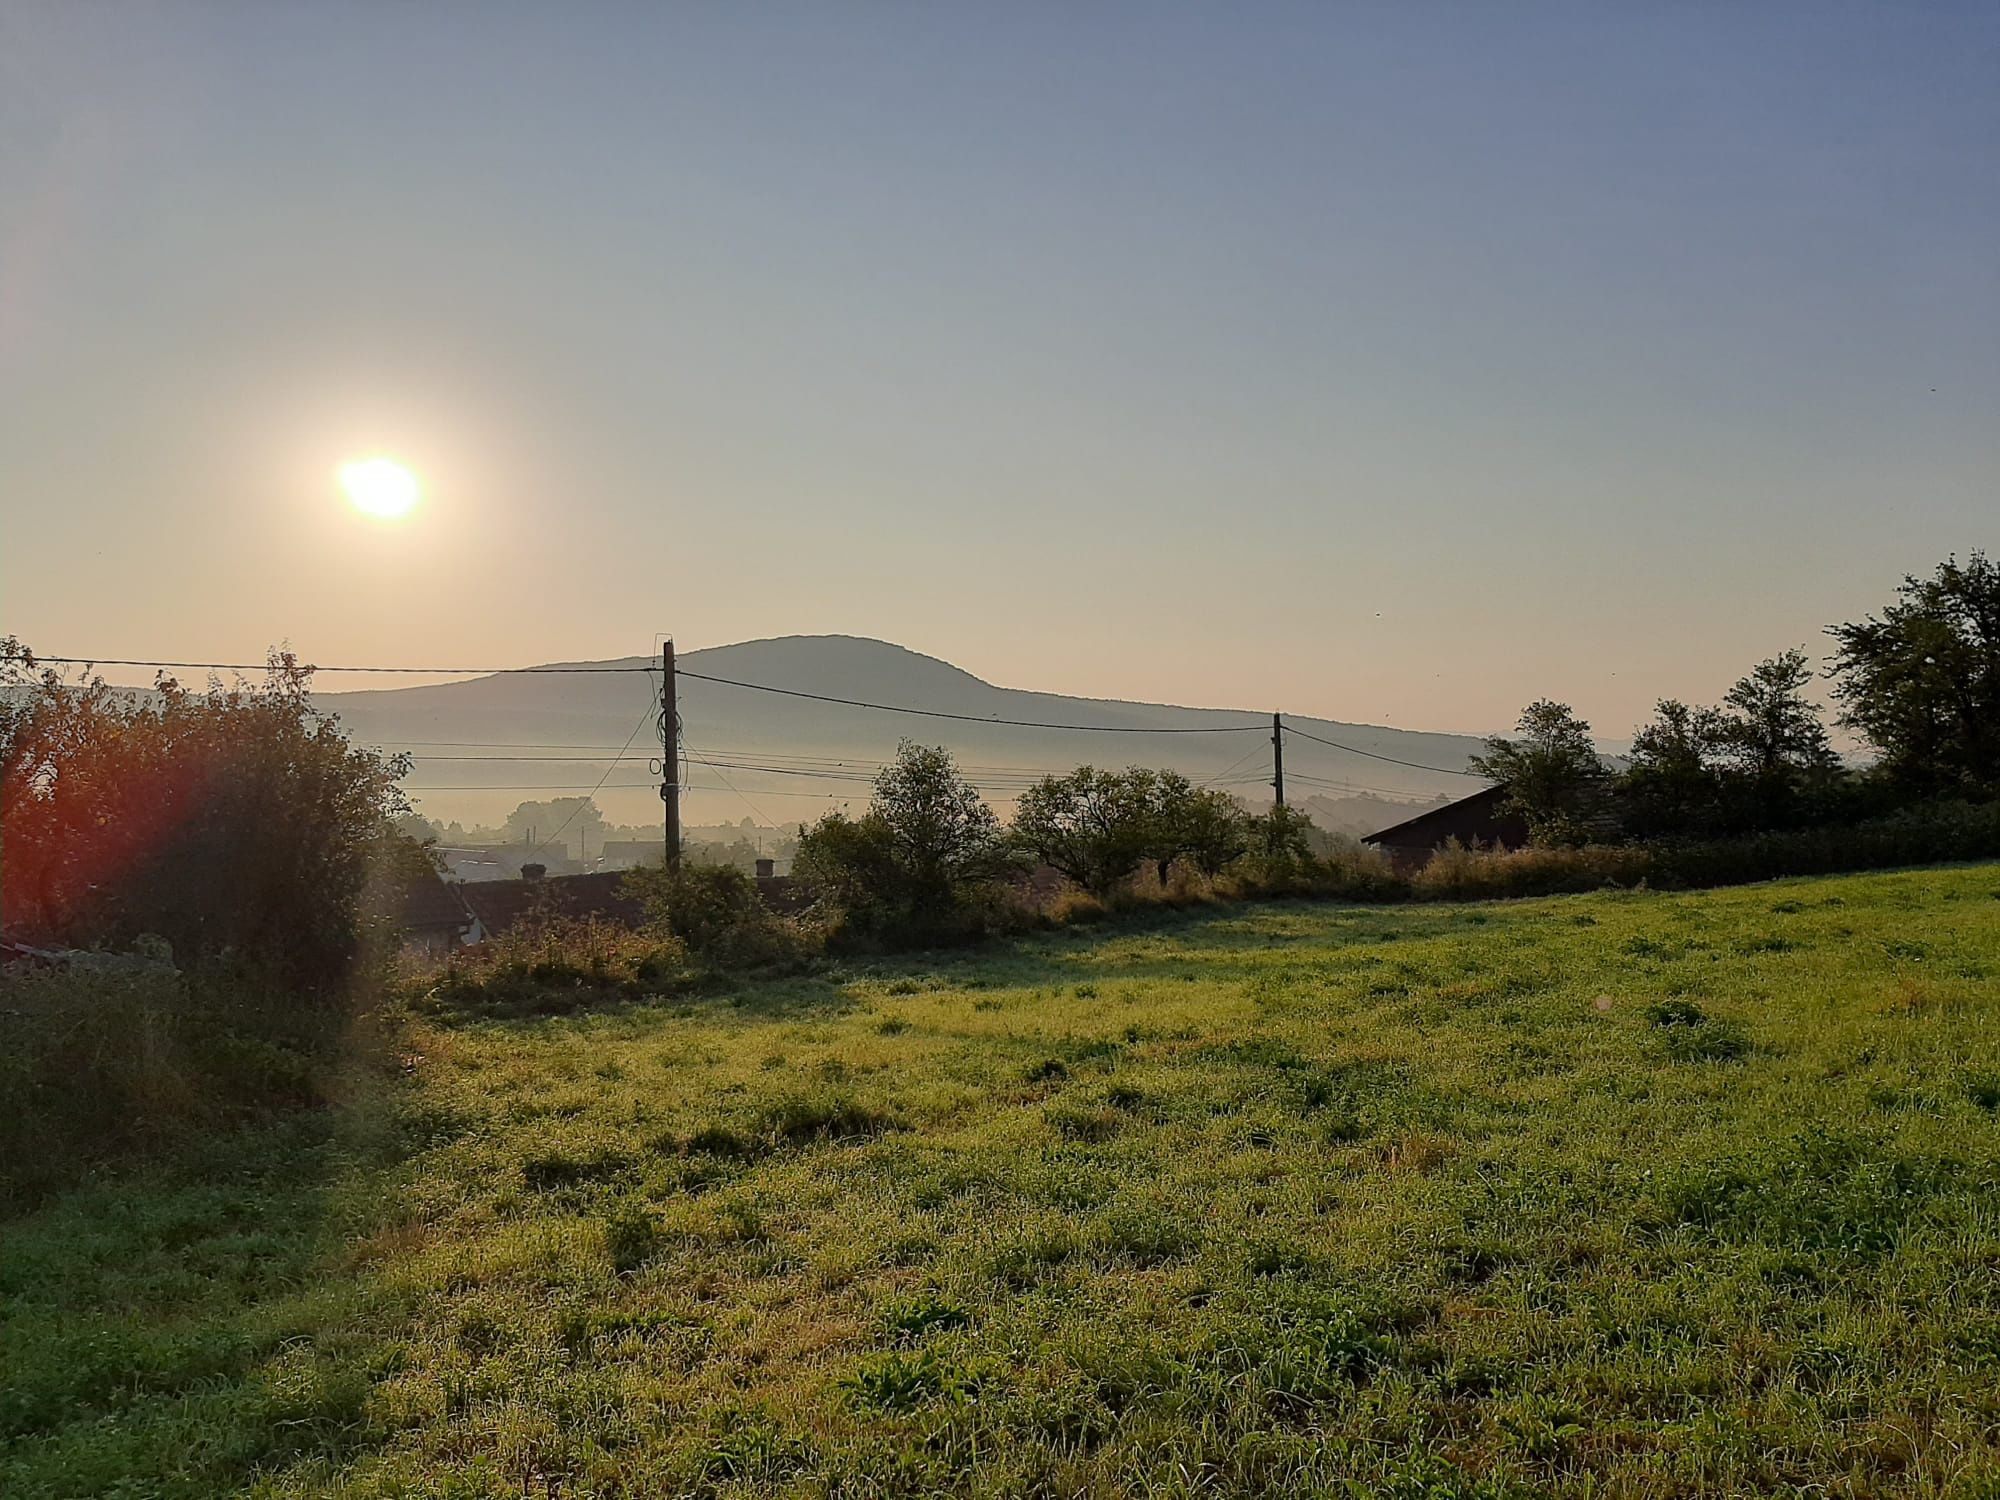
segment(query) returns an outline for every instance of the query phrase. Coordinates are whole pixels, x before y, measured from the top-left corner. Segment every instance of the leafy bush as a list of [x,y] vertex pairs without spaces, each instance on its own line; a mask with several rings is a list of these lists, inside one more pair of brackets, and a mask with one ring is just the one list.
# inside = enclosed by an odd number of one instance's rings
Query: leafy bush
[[1293,810],[1276,808],[1266,817],[1251,820],[1252,851],[1237,863],[1217,888],[1228,896],[1296,896],[1355,901],[1391,901],[1404,899],[1409,893],[1407,884],[1396,873],[1388,857],[1378,849],[1311,829],[1300,829],[1278,816]]
[[799,926],[771,910],[753,878],[730,866],[684,866],[676,871],[652,865],[628,872],[624,884],[643,899],[652,925],[682,943],[691,955],[718,966],[739,967],[765,965],[794,960],[811,951],[811,939]]
[[1124,772],[1099,770],[1086,764],[1067,775],[1043,777],[1018,798],[1010,836],[1020,847],[1091,894],[1102,898],[1127,879],[1155,846],[1155,773],[1135,766]]
[[948,751],[905,742],[896,761],[878,775],[869,811],[857,820],[832,812],[800,836],[792,875],[828,916],[833,935],[897,944],[965,941],[1003,924],[1009,910],[1003,883],[1016,864],[995,815],[974,788],[960,776]]
[[93,676],[74,682],[35,667],[33,655],[10,639],[0,644],[0,782],[0,819],[7,854],[0,872],[0,902],[10,934],[54,946],[127,949],[143,933],[163,937],[183,963],[224,954],[263,973],[290,1004],[302,993],[342,1001],[368,935],[371,887],[386,893],[408,872],[429,873],[426,856],[390,825],[408,807],[396,783],[407,763],[349,743],[333,718],[311,707],[310,669],[274,652],[265,684],[191,692],[164,675],[151,695],[117,690]]

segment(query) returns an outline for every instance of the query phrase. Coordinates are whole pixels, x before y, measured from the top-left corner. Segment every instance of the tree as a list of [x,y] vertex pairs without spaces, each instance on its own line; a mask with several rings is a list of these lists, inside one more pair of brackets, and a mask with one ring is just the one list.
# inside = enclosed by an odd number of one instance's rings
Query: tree
[[801,828],[792,867],[793,878],[817,903],[837,910],[854,927],[868,929],[891,925],[902,882],[888,825],[872,812],[855,819],[834,810],[809,827]]
[[506,819],[503,829],[505,843],[552,845],[559,841],[564,848],[574,843],[580,856],[594,846],[601,849],[605,836],[605,821],[601,811],[590,796],[570,796],[541,801],[522,801]]
[[794,876],[818,897],[840,907],[856,925],[916,935],[943,931],[1009,869],[1012,854],[998,821],[975,788],[964,781],[948,751],[904,741],[895,762],[879,773],[869,811],[858,820],[833,812],[802,834],[793,865]]
[[1153,822],[1148,853],[1155,863],[1161,885],[1165,884],[1174,859],[1184,858],[1202,874],[1212,879],[1245,851],[1248,841],[1247,819],[1235,798],[1215,789],[1194,787],[1185,776],[1173,771],[1156,772],[1153,788]]
[[1829,628],[1838,645],[1832,663],[1836,697],[1843,706],[1840,723],[1858,732],[1879,752],[1882,771],[1895,781],[1922,791],[1957,791],[1989,796],[2000,790],[2000,567],[1975,551],[1965,564],[1951,557],[1928,578],[1906,577],[1894,602],[1880,615]]
[[1801,792],[1826,785],[1839,764],[1822,723],[1819,708],[1804,697],[1804,687],[1813,679],[1804,652],[1795,648],[1759,663],[1727,693],[1721,721],[1721,740],[1732,774],[1733,789],[1749,821],[1766,827],[1792,819]]
[[1086,764],[1065,776],[1048,776],[1028,788],[1017,801],[1011,832],[1016,845],[1093,894],[1106,895],[1160,846],[1161,828],[1157,813],[1157,779],[1153,772],[1134,767],[1124,772],[1102,771]]
[[1719,711],[1667,699],[1658,701],[1655,719],[1635,732],[1629,767],[1617,787],[1624,802],[1624,822],[1629,832],[1642,836],[1685,835],[1712,832],[1719,820],[1726,725]]
[[1250,851],[1270,865],[1295,866],[1303,864],[1313,858],[1316,845],[1324,836],[1303,810],[1283,804],[1274,804],[1266,813],[1246,820],[1246,839]]
[[896,760],[877,775],[871,813],[885,825],[895,859],[906,880],[912,910],[920,915],[939,915],[951,908],[965,888],[991,881],[1007,868],[1007,849],[999,821],[976,788],[962,778],[949,751],[903,741]]
[[1590,727],[1568,705],[1544,699],[1528,705],[1516,723],[1518,738],[1492,737],[1487,740],[1488,753],[1471,759],[1474,770],[1509,788],[1508,805],[1522,815],[1536,844],[1579,844],[1588,840],[1601,820],[1608,774],[1590,738]]
[[75,681],[38,668],[31,652],[12,639],[0,643],[0,838],[0,905],[10,929],[59,945],[127,947],[145,933],[163,937],[182,961],[231,954],[298,990],[337,990],[360,952],[374,895],[429,869],[428,856],[391,826],[409,808],[397,784],[409,762],[350,744],[333,719],[310,705],[310,671],[288,654],[271,654],[265,683],[192,692],[163,675],[150,695],[114,689],[94,674]]

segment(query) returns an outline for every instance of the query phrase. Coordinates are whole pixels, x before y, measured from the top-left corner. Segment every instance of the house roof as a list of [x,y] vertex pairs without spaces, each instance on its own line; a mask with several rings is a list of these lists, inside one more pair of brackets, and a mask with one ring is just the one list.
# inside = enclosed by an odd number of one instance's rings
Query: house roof
[[427,878],[419,877],[408,880],[399,895],[395,910],[398,923],[405,930],[462,929],[470,924],[471,915],[457,894],[459,888],[449,884],[433,873]]
[[480,923],[487,937],[497,936],[532,915],[546,913],[575,917],[600,917],[635,929],[645,918],[644,903],[626,891],[624,872],[613,871],[528,879],[469,882],[457,888],[461,898]]
[[1490,786],[1451,803],[1428,810],[1412,818],[1364,836],[1363,843],[1404,847],[1431,847],[1455,836],[1464,837],[1468,831],[1492,830],[1479,836],[1490,837],[1519,828],[1519,835],[1525,837],[1525,826],[1516,814],[1501,810],[1508,789],[1504,784]]

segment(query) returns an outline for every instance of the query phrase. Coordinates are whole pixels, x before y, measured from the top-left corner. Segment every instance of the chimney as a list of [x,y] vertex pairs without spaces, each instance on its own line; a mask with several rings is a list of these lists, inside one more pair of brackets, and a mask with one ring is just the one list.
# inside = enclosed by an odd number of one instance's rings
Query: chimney
[[530,881],[540,881],[546,874],[546,865],[538,862],[524,863],[521,867],[521,875],[523,879]]
[[760,881],[775,879],[775,860],[771,858],[756,858],[754,867],[756,879]]

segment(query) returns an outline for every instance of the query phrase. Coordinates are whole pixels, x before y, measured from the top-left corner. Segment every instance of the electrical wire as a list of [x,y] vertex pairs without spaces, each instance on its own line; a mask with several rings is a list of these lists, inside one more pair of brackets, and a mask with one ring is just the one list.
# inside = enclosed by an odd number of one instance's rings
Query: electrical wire
[[1151,734],[1180,734],[1238,732],[1264,729],[1264,724],[1151,728],[1132,726],[1081,725],[1039,721],[1015,720],[877,703],[741,681],[677,668],[677,675],[697,680],[787,696],[880,711],[990,725],[1084,732]]
[[1259,753],[1261,747],[1256,747],[1225,767],[1222,771],[1197,784],[1203,788],[1223,783],[1240,767]]
[[[585,806],[590,805],[597,791],[602,790],[615,767],[608,766],[589,796],[580,800],[563,822],[548,838],[539,841],[529,853],[536,853],[555,841],[580,814]],[[621,757],[639,733],[654,716],[657,710],[651,705],[635,725],[620,753]]]
[[759,808],[724,775],[719,767],[699,754],[692,745],[683,740],[683,754],[691,761],[716,769],[718,777],[729,791],[750,810],[753,815],[768,826],[776,826],[767,814]]
[[1443,768],[1400,759],[1336,742],[1299,729],[1280,720],[1285,732],[1326,746],[1379,761],[1440,774],[1446,774],[1486,780],[1482,773],[1467,770]]
[[[363,666],[326,666],[300,662],[299,669],[311,672],[483,676],[538,674],[660,673],[659,666],[558,665],[488,668]],[[122,659],[103,657],[46,656],[35,653],[32,660],[37,664],[140,667],[157,669],[262,672],[269,670],[272,664],[267,662],[253,664]]]

